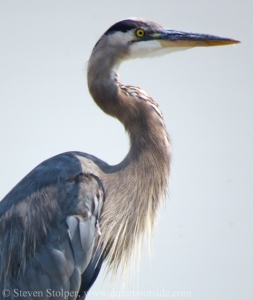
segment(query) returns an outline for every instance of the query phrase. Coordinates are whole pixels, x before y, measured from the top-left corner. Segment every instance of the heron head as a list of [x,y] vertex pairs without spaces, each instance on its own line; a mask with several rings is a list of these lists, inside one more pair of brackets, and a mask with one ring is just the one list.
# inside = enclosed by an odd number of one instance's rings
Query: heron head
[[202,34],[166,29],[160,25],[150,21],[134,18],[121,20],[110,27],[99,40],[94,49],[99,48],[105,50],[105,60],[108,55],[112,55],[120,61],[123,60],[137,58],[158,56],[177,51],[184,50],[194,47],[201,46],[214,46],[234,44],[240,41],[206,34]]

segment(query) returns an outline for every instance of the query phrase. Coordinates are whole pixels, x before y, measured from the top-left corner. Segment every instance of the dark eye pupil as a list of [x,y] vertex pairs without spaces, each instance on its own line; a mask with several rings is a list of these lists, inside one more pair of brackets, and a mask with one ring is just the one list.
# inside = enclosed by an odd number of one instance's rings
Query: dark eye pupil
[[137,30],[137,35],[139,36],[143,36],[144,35],[144,31],[142,30]]

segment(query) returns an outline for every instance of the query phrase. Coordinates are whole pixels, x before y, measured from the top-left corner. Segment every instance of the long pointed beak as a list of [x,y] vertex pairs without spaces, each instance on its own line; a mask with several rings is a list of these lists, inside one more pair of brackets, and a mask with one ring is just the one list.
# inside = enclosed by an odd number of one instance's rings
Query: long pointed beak
[[187,47],[187,48],[203,46],[218,46],[234,44],[240,43],[240,41],[232,39],[215,36],[206,34],[201,34],[189,32],[185,32],[173,30],[164,30],[159,33],[155,33],[151,36],[155,39],[159,40],[163,48],[172,47]]

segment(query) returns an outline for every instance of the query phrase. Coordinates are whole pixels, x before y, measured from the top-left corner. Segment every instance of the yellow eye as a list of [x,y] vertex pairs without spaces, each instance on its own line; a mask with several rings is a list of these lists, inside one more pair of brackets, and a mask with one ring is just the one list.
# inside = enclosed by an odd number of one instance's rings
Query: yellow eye
[[142,29],[137,29],[135,33],[137,37],[143,37],[145,35],[145,31]]

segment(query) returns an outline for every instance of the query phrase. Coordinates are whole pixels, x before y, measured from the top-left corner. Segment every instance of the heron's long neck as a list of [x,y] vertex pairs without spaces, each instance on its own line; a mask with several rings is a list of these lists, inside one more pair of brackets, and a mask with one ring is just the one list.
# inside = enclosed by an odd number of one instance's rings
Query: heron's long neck
[[88,74],[88,83],[90,91],[95,101],[104,112],[117,118],[122,122],[129,134],[131,146],[129,152],[124,160],[118,165],[112,167],[112,172],[106,175],[103,180],[105,187],[107,196],[102,218],[102,233],[101,240],[108,253],[108,260],[111,267],[115,269],[120,261],[126,265],[135,245],[140,244],[144,234],[150,235],[159,205],[165,196],[169,172],[170,154],[169,139],[166,131],[161,112],[158,106],[145,92],[140,89],[128,86],[121,85],[114,70],[106,71],[105,69],[99,72],[95,69],[89,67]]

